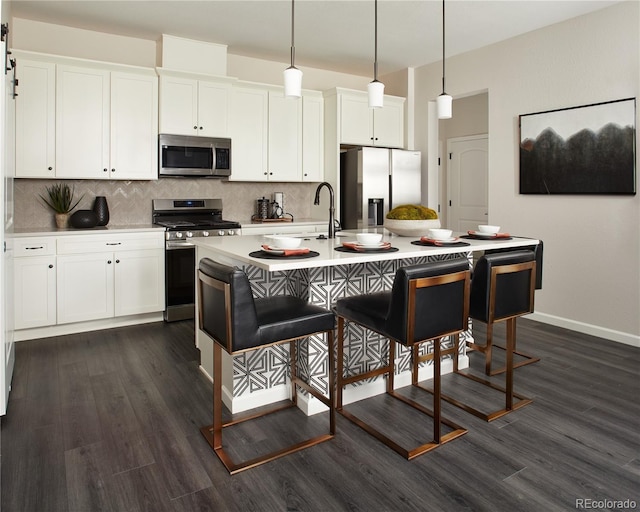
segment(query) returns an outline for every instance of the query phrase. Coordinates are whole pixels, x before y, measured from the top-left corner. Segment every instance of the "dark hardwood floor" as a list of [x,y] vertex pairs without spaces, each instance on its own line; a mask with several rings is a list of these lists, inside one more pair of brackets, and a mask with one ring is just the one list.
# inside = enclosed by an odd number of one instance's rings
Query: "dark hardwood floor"
[[[640,508],[640,349],[521,319],[518,323],[518,347],[543,357],[539,363],[516,369],[516,390],[534,399],[534,403],[489,424],[445,403],[444,414],[470,430],[465,436],[409,462],[339,415],[335,439],[232,477],[226,471],[198,430],[211,422],[212,384],[198,371],[198,353],[193,344],[193,323],[154,324],[17,343],[15,375],[7,414],[1,421],[1,508],[2,512],[105,511],[501,511],[560,511],[581,509],[620,510],[615,500],[631,500]],[[240,452],[269,449],[290,438],[289,429],[323,431],[327,428],[327,413],[307,418],[300,411],[264,418],[259,425],[233,427],[227,437],[238,441]],[[366,412],[378,411],[382,422],[402,441],[429,441],[432,424],[396,400],[382,395],[350,406]],[[450,375],[444,378],[443,389],[450,394],[463,394],[481,403],[503,404],[500,395],[489,395],[466,379]],[[429,405],[430,394],[407,388],[405,392]],[[481,354],[471,353],[472,368],[481,369]],[[478,325],[475,336],[482,340],[482,325]]]

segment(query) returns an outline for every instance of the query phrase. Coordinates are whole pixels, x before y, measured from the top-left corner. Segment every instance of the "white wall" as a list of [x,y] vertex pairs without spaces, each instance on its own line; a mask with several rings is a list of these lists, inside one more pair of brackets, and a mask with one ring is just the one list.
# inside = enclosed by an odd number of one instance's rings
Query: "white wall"
[[[527,113],[640,96],[640,2],[629,1],[472,52],[447,59],[447,91],[456,98],[481,89],[489,92],[489,221],[515,233],[544,240],[545,256],[543,289],[536,296],[536,319],[640,346],[640,196],[552,196],[518,195],[518,115]],[[426,150],[428,133],[425,105],[439,94],[441,63],[416,69],[416,131],[422,150]]]
[[[153,68],[161,65],[158,49],[161,48],[160,42],[110,34],[17,18],[12,19],[12,44],[14,48],[31,51],[140,66]],[[244,80],[279,85],[283,83],[283,70],[289,66],[288,62],[276,62],[229,54],[227,58],[227,75]],[[337,87],[365,90],[370,79],[365,77],[300,66],[304,74],[303,85],[304,89],[324,90]]]

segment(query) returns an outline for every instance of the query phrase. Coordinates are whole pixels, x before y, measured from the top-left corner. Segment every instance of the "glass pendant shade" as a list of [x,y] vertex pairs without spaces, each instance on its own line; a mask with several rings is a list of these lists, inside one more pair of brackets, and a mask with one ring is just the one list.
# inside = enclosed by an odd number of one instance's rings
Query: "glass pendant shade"
[[439,119],[450,119],[452,116],[452,96],[444,93],[437,97],[437,110]]
[[301,97],[302,78],[303,74],[301,70],[293,66],[291,66],[283,72],[284,78],[284,93],[285,97],[297,98]]
[[374,80],[368,84],[368,104],[370,108],[379,108],[383,107],[384,95],[384,84],[378,80]]

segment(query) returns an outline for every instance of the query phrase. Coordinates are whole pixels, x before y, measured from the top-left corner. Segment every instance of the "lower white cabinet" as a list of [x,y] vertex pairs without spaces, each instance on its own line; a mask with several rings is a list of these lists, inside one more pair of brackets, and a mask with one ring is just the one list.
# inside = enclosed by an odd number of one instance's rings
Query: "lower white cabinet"
[[165,263],[164,232],[159,230],[130,233],[81,234],[36,238],[17,238],[15,245],[14,276],[15,330],[21,330],[161,312],[165,307]]
[[152,312],[164,309],[164,251],[155,249],[139,250],[86,254],[62,255],[58,257],[57,279],[58,283],[58,294],[57,323],[61,324]]
[[14,301],[15,329],[22,329],[54,325],[56,321],[56,270],[55,265],[56,255],[51,256],[23,257],[14,259]]
[[55,238],[51,237],[25,238],[14,241],[14,312],[15,330],[55,325],[56,321],[56,263]]

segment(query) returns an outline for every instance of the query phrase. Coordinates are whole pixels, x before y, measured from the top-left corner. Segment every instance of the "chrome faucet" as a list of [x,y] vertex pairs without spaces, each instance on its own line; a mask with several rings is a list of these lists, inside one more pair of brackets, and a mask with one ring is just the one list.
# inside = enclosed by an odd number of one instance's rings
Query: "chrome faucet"
[[334,192],[333,188],[329,182],[323,182],[317,187],[315,195],[314,205],[320,205],[320,191],[324,185],[328,188],[330,196],[329,217],[328,238],[335,238],[335,224],[334,217],[335,215]]

